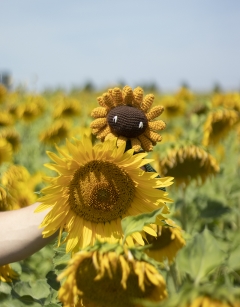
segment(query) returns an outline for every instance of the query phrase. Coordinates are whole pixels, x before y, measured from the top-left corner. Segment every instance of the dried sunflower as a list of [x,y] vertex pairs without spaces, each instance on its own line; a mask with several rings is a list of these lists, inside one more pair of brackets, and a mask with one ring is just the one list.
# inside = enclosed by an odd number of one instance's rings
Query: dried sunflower
[[67,269],[57,278],[60,280],[66,277],[65,281],[62,285],[59,291],[59,298],[63,303],[65,307],[75,306],[76,307],[84,306],[113,307],[134,307],[141,306],[134,300],[146,299],[157,302],[161,301],[167,297],[166,285],[162,276],[153,264],[136,258],[130,250],[126,250],[120,253],[113,250],[103,252],[98,250],[93,251],[82,251],[75,254],[71,260]]
[[102,141],[118,137],[117,143],[118,147],[122,143],[126,143],[127,139],[131,141],[131,145],[135,152],[139,152],[141,148],[145,151],[152,151],[153,147],[156,143],[161,141],[162,137],[156,132],[164,129],[166,125],[162,120],[151,121],[160,115],[165,109],[161,106],[156,106],[150,109],[154,100],[154,94],[149,94],[144,97],[142,88],[138,87],[133,90],[130,86],[125,86],[122,90],[116,87],[114,89],[110,89],[97,99],[100,107],[94,109],[90,115],[96,119],[90,124],[93,134]]
[[39,137],[41,142],[45,143],[43,144],[48,144],[52,145],[56,143],[58,143],[62,140],[68,137],[70,133],[70,126],[71,126],[69,122],[63,120],[59,120],[55,122],[54,122],[46,129],[41,133]]
[[219,172],[219,167],[217,162],[215,158],[208,153],[203,149],[194,145],[190,145],[188,146],[183,146],[179,148],[174,148],[170,150],[166,157],[162,158],[159,162],[159,167],[160,173],[164,176],[173,176],[176,183],[176,185],[181,185],[185,186],[189,184],[192,180],[196,180],[198,184],[204,183],[207,178]]
[[19,149],[21,144],[20,140],[20,136],[18,132],[17,131],[13,129],[7,128],[8,129],[1,130],[0,133],[0,139],[4,139],[10,144],[11,144],[13,152],[17,152]]
[[204,125],[204,135],[203,140],[202,142],[204,146],[207,146],[211,144],[216,144],[230,132],[235,126],[239,121],[239,113],[233,110],[224,109],[222,110],[218,110],[213,112],[209,114]]
[[169,263],[172,263],[178,251],[185,245],[185,241],[182,235],[182,231],[180,227],[171,220],[167,218],[166,222],[173,227],[160,226],[156,226],[157,237],[156,238],[146,233],[146,239],[148,243],[153,245],[147,250],[148,257],[149,256],[157,261],[161,262],[168,258]]
[[17,279],[19,276],[10,266],[8,263],[7,265],[1,266],[0,267],[0,281],[5,282],[12,282],[12,279]]
[[[51,152],[48,152],[49,157],[57,164],[46,164],[47,167],[59,173],[58,177],[45,178],[51,184],[41,191],[46,195],[39,199],[41,205],[37,208],[36,212],[42,211],[48,208],[53,208],[47,215],[39,227],[44,227],[43,236],[47,237],[54,233],[60,228],[59,239],[59,245],[63,228],[68,232],[66,248],[67,252],[93,244],[98,239],[113,242],[119,241],[122,237],[121,218],[131,215],[136,215],[146,212],[150,212],[158,208],[165,208],[165,212],[168,212],[165,202],[172,202],[164,191],[155,188],[168,186],[172,184],[172,178],[156,178],[158,173],[147,173],[139,168],[153,160],[145,159],[147,153],[141,153],[134,155],[134,150],[132,149],[124,153],[125,149],[125,143],[118,147],[116,145],[116,139],[102,143],[93,146],[89,138],[85,137],[80,141],[76,141],[74,145],[67,140],[67,146],[69,154],[64,150],[57,148],[58,152],[64,157],[62,158]],[[135,237],[139,244],[144,244],[141,235]],[[131,243],[131,236],[129,240]]]

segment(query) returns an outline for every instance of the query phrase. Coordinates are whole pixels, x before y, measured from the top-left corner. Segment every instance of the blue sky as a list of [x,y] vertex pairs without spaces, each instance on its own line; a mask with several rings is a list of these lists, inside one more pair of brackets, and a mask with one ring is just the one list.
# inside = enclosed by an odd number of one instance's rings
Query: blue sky
[[225,90],[240,90],[240,0],[232,0],[124,0],[120,1],[104,0],[70,0],[66,1],[52,0],[1,0],[0,37],[0,71],[9,71],[13,78],[14,84],[24,83],[29,89],[41,90],[47,87],[53,87],[62,86],[66,88],[73,86],[80,86],[90,80],[98,87],[113,85],[120,81],[131,86],[154,82],[164,91],[174,90],[178,88],[182,82],[186,82],[194,90],[207,90],[212,88],[215,83],[219,83]]

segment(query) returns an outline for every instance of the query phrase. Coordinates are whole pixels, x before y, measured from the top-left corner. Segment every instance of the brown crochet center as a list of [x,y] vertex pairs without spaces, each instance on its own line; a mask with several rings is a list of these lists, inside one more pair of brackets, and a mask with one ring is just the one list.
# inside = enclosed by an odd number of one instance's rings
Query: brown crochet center
[[118,136],[123,136],[127,138],[133,138],[137,137],[143,133],[144,133],[148,125],[148,121],[143,111],[134,107],[123,105],[125,106],[118,106],[110,110],[107,116],[107,120],[110,127],[113,133]]

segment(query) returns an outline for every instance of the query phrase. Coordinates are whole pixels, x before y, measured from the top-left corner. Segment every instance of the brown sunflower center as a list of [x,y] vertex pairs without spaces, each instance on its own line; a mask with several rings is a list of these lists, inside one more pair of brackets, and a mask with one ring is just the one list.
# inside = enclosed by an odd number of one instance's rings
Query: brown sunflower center
[[156,238],[152,236],[148,235],[147,238],[149,243],[153,245],[150,248],[150,250],[159,250],[167,246],[171,243],[172,239],[171,238],[172,233],[170,229],[168,228],[163,227],[162,226],[161,235]]
[[98,223],[99,222],[107,222],[120,217],[124,214],[131,205],[135,194],[135,187],[134,183],[128,174],[122,169],[113,163],[104,161],[93,160],[82,166],[76,171],[69,185],[69,203],[72,210],[78,215],[87,220]]
[[107,116],[107,120],[112,132],[118,136],[123,136],[129,138],[134,138],[144,133],[148,125],[148,121],[143,111],[134,107],[133,107],[125,105],[123,106],[118,106],[110,110]]
[[84,306],[98,306],[113,307],[111,306],[120,307],[132,307],[136,306],[133,300],[136,299],[145,298],[149,297],[154,290],[155,290],[155,286],[145,280],[145,290],[144,292],[140,289],[138,280],[138,276],[134,272],[133,268],[130,268],[131,270],[126,283],[126,289],[123,288],[121,284],[122,275],[125,274],[122,270],[122,267],[118,261],[115,265],[115,269],[113,273],[112,278],[110,278],[107,272],[100,279],[96,280],[97,272],[93,264],[92,259],[87,258],[83,260],[79,266],[75,276],[78,289],[83,293],[82,295]]

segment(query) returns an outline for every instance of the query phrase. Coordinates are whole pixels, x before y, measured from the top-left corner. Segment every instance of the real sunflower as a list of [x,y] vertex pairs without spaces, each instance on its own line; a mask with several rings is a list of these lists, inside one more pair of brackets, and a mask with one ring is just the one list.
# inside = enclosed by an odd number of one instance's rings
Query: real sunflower
[[80,115],[81,111],[81,108],[80,103],[77,99],[73,98],[65,97],[61,97],[60,99],[56,101],[56,106],[53,113],[53,118],[70,118],[74,116]]
[[205,295],[201,295],[201,296],[196,297],[193,301],[186,306],[187,307],[213,307],[211,306],[218,307],[239,307],[240,305],[240,300],[237,301],[233,303],[226,300],[216,299],[217,298],[212,298],[209,296]]
[[14,124],[14,120],[12,116],[12,115],[5,111],[1,111],[0,114],[0,127],[6,127],[10,126]]
[[172,96],[169,95],[164,97],[161,100],[161,104],[163,105],[164,109],[164,116],[166,116],[166,118],[172,118],[183,115],[186,107],[185,105],[185,101],[172,95]]
[[197,146],[193,145],[189,145],[185,146],[182,146],[178,148],[174,148],[170,150],[166,156],[159,160],[159,167],[160,173],[164,176],[173,176],[176,183],[176,185],[180,185],[187,186],[191,181],[196,180],[198,184],[204,183],[207,178],[212,176],[218,173],[220,169],[218,164],[215,158],[203,149]]
[[9,204],[7,200],[7,192],[5,188],[1,186],[0,187],[0,211],[4,211],[8,210],[9,206]]
[[1,182],[5,188],[7,192],[7,201],[10,209],[13,210],[29,206],[30,205],[37,201],[37,195],[35,192],[35,187],[43,180],[40,174],[31,175],[25,167],[18,165],[12,165],[2,174]]
[[[38,200],[42,204],[37,208],[36,212],[42,211],[48,208],[53,208],[47,215],[39,227],[44,227],[43,232],[43,237],[48,237],[60,228],[59,239],[59,245],[63,228],[68,232],[66,248],[67,252],[90,245],[94,244],[96,239],[104,240],[112,242],[118,241],[122,239],[121,218],[131,215],[137,215],[146,212],[150,212],[159,208],[164,208],[166,213],[168,210],[165,203],[172,201],[167,196],[166,192],[156,189],[157,188],[168,186],[172,184],[172,178],[156,178],[158,173],[147,173],[139,168],[153,160],[144,159],[148,153],[141,153],[134,155],[134,149],[125,152],[125,144],[116,147],[116,139],[102,143],[93,146],[89,138],[85,137],[80,141],[76,141],[74,145],[67,140],[67,146],[69,154],[65,151],[57,148],[58,152],[64,157],[62,158],[51,152],[48,152],[49,157],[57,164],[46,164],[47,167],[57,172],[59,177],[50,177],[45,179],[51,184],[41,191],[45,195]],[[144,244],[142,237],[140,235],[132,234],[139,244]],[[127,242],[132,242],[132,238],[129,236]]]
[[137,260],[130,251],[120,254],[114,251],[102,252],[96,251],[82,251],[74,255],[70,262],[68,268],[57,278],[60,280],[66,277],[65,281],[62,285],[59,291],[59,298],[63,303],[65,307],[69,307],[73,306],[78,307],[82,306],[91,307],[138,307],[142,305],[133,301],[136,300],[146,299],[157,302],[161,301],[167,297],[166,285],[162,276],[154,265],[146,261]]
[[240,112],[240,94],[236,92],[229,92],[229,93],[222,94],[224,93],[218,93],[214,95],[213,96],[211,100],[213,108],[214,107],[223,107],[229,109],[236,110],[234,111]]
[[168,259],[169,263],[172,263],[177,254],[178,251],[185,245],[185,241],[182,235],[182,229],[173,221],[167,218],[166,223],[173,227],[159,226],[155,226],[157,234],[157,237],[150,236],[149,234],[146,234],[146,241],[152,245],[146,252],[148,256],[160,262],[165,261],[163,260]]
[[52,123],[52,124],[43,131],[41,133],[39,137],[41,142],[45,144],[49,144],[51,145],[59,143],[60,141],[68,137],[70,133],[70,127],[71,127],[70,123],[64,120],[58,120]]
[[7,265],[1,266],[0,267],[0,281],[5,282],[12,282],[13,279],[17,279],[19,276],[11,267],[8,263]]
[[204,125],[204,133],[203,140],[202,142],[204,146],[213,145],[217,144],[222,139],[234,128],[239,121],[239,114],[238,112],[234,110],[222,109],[223,110],[219,110],[211,112],[208,116]]
[[4,139],[0,139],[0,165],[5,162],[10,162],[12,159],[12,146],[7,142],[8,141]]
[[20,137],[19,133],[14,129],[7,128],[1,131],[0,132],[0,139],[5,139],[12,147],[13,152],[17,152],[19,149],[21,144]]
[[131,141],[131,145],[135,152],[139,152],[141,148],[145,151],[152,151],[153,147],[156,143],[161,141],[162,137],[156,132],[163,130],[166,125],[162,120],[152,121],[161,114],[164,110],[163,106],[156,106],[151,109],[154,99],[154,94],[149,94],[143,97],[143,88],[138,87],[133,90],[130,86],[125,86],[122,90],[116,87],[109,90],[97,99],[100,107],[94,109],[90,115],[96,119],[91,124],[93,134],[102,141],[118,137],[117,143],[118,147],[122,143],[126,143],[127,139]]
[[7,94],[7,90],[5,86],[1,84],[0,85],[0,104],[4,102],[6,98]]
[[22,104],[17,107],[17,117],[22,120],[26,123],[30,123],[36,119],[40,116],[41,116],[45,108],[45,100],[40,96],[34,96],[30,95],[26,97],[23,104]]

